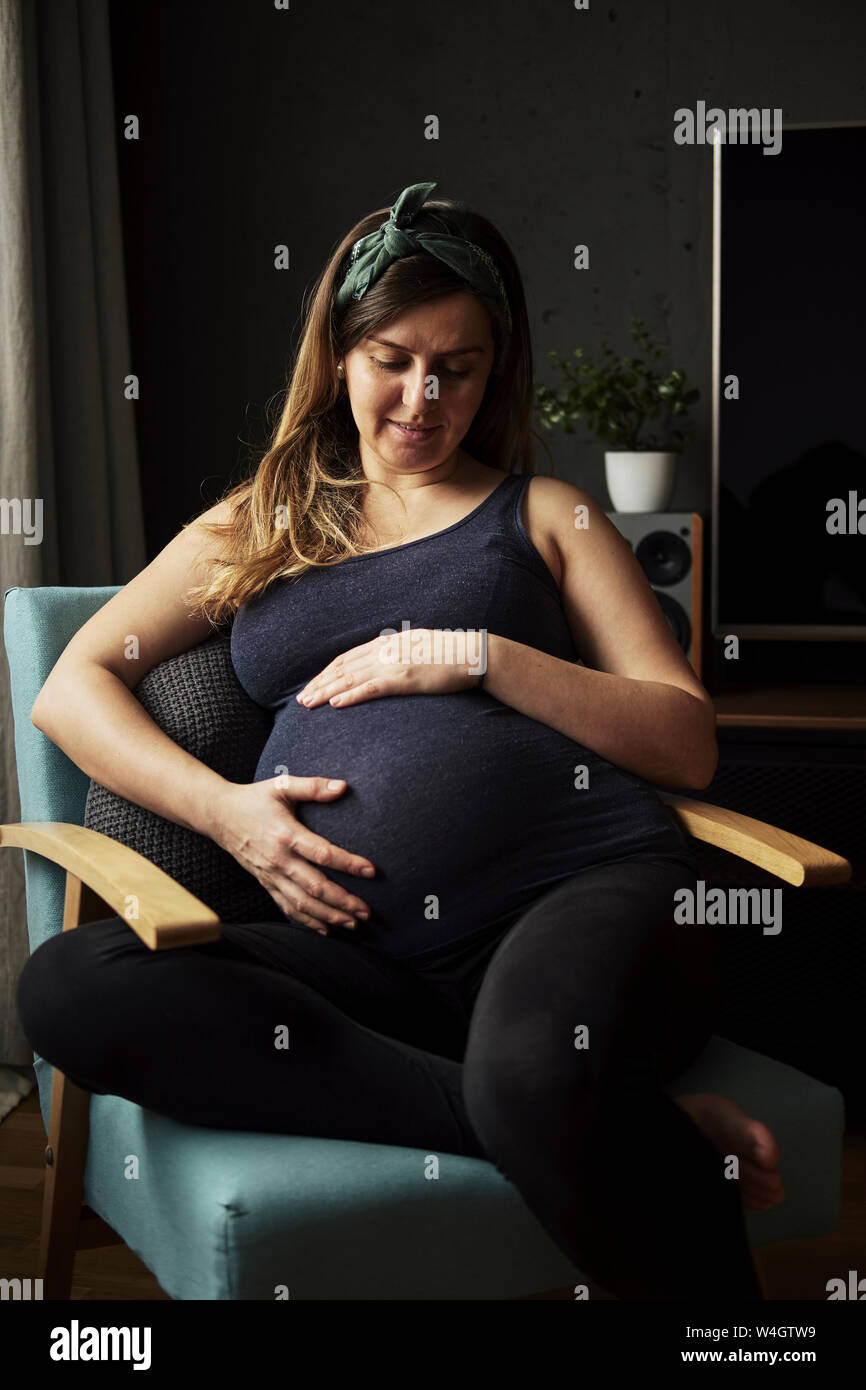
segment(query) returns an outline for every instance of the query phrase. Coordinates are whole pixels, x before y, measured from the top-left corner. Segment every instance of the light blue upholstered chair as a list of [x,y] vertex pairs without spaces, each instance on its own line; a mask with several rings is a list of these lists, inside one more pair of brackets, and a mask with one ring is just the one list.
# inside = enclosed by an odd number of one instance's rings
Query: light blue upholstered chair
[[[185,1126],[116,1096],[84,1093],[38,1056],[34,1057],[47,1144],[42,1250],[45,1298],[69,1298],[75,1249],[122,1240],[139,1256],[171,1299],[274,1299],[277,1286],[287,1286],[291,1299],[507,1299],[583,1283],[581,1272],[560,1252],[511,1184],[488,1161],[439,1153],[439,1180],[427,1180],[423,1151],[385,1145]],[[159,869],[125,846],[82,825],[90,779],[29,721],[35,698],[67,642],[117,588],[15,587],[5,592],[4,641],[10,669],[22,824],[0,826],[0,844],[24,848],[30,951],[59,930],[122,912],[132,885],[142,895],[139,931],[161,948],[219,936],[218,917]],[[670,1093],[704,1091],[726,1094],[768,1124],[781,1141],[786,1200],[767,1212],[749,1212],[746,1219],[751,1245],[832,1234],[839,1220],[844,1109],[841,1092],[782,1063],[715,1036],[693,1066],[667,1088]],[[845,882],[851,874],[846,860],[757,821],[695,800],[665,795],[689,833],[751,860],[792,883]],[[133,1153],[141,1160],[138,1180],[124,1178],[124,1158]]]

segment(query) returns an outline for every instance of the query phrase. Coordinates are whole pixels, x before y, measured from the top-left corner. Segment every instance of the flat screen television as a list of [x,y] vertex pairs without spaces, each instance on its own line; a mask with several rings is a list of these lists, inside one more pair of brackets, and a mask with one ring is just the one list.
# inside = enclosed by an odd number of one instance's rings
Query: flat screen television
[[834,125],[783,126],[780,152],[766,155],[761,144],[715,142],[713,152],[714,195],[711,618],[712,636],[817,641],[863,641],[866,637],[866,122]]

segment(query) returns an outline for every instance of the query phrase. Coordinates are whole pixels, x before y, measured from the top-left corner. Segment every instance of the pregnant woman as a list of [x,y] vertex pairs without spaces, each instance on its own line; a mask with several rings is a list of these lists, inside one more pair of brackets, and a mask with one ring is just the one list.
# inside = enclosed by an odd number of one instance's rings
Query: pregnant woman
[[[532,354],[521,276],[507,244],[487,219],[419,184],[357,224],[334,251],[316,285],[278,429],[254,475],[193,523],[82,628],[60,657],[34,707],[33,722],[104,786],[222,844],[271,894],[272,920],[224,924],[218,943],[152,953],[118,916],[49,939],[24,966],[17,997],[23,1026],[36,1051],[88,1091],[120,1095],[185,1123],[402,1145],[487,1158],[513,1183],[556,1243],[592,1279],[617,1298],[762,1298],[742,1214],[782,1199],[778,1146],[768,1129],[722,1096],[668,1094],[664,1088],[699,1054],[712,1030],[717,966],[708,932],[676,921],[677,896],[697,881],[686,838],[650,784],[701,789],[711,780],[717,756],[711,701],[675,642],[631,550],[591,497],[570,484],[531,473]],[[252,784],[230,784],[181,749],[151,721],[131,692],[152,666],[199,643],[227,618],[238,680],[275,718]],[[129,632],[139,635],[140,661],[124,660]],[[290,1027],[291,1049],[274,1049],[278,1026]],[[740,1181],[725,1177],[728,1155],[740,1156]]]

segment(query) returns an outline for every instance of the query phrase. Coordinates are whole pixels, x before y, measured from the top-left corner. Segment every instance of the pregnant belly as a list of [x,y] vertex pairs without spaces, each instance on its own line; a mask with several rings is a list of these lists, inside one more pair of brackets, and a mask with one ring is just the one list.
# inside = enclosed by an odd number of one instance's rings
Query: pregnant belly
[[280,774],[345,778],[348,788],[335,802],[299,802],[296,814],[307,827],[339,847],[369,858],[378,871],[371,881],[328,868],[326,877],[359,895],[372,908],[369,922],[358,924],[358,940],[395,958],[409,958],[509,919],[555,883],[587,866],[643,850],[675,848],[684,840],[651,787],[541,723],[516,712],[480,690],[453,694],[388,697],[338,709],[325,705],[305,710],[292,697],[278,715],[257,767],[256,781]]

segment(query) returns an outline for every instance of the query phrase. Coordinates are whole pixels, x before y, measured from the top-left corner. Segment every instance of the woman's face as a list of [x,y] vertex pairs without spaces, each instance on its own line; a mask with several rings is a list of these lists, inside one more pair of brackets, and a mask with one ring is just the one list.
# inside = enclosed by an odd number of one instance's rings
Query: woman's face
[[[405,310],[356,346],[342,359],[353,418],[358,428],[362,466],[369,477],[434,472],[446,477],[453,468],[457,450],[481,404],[494,356],[494,344],[489,315],[479,300],[472,294],[459,293]],[[424,427],[419,431],[400,429],[401,425]]]

